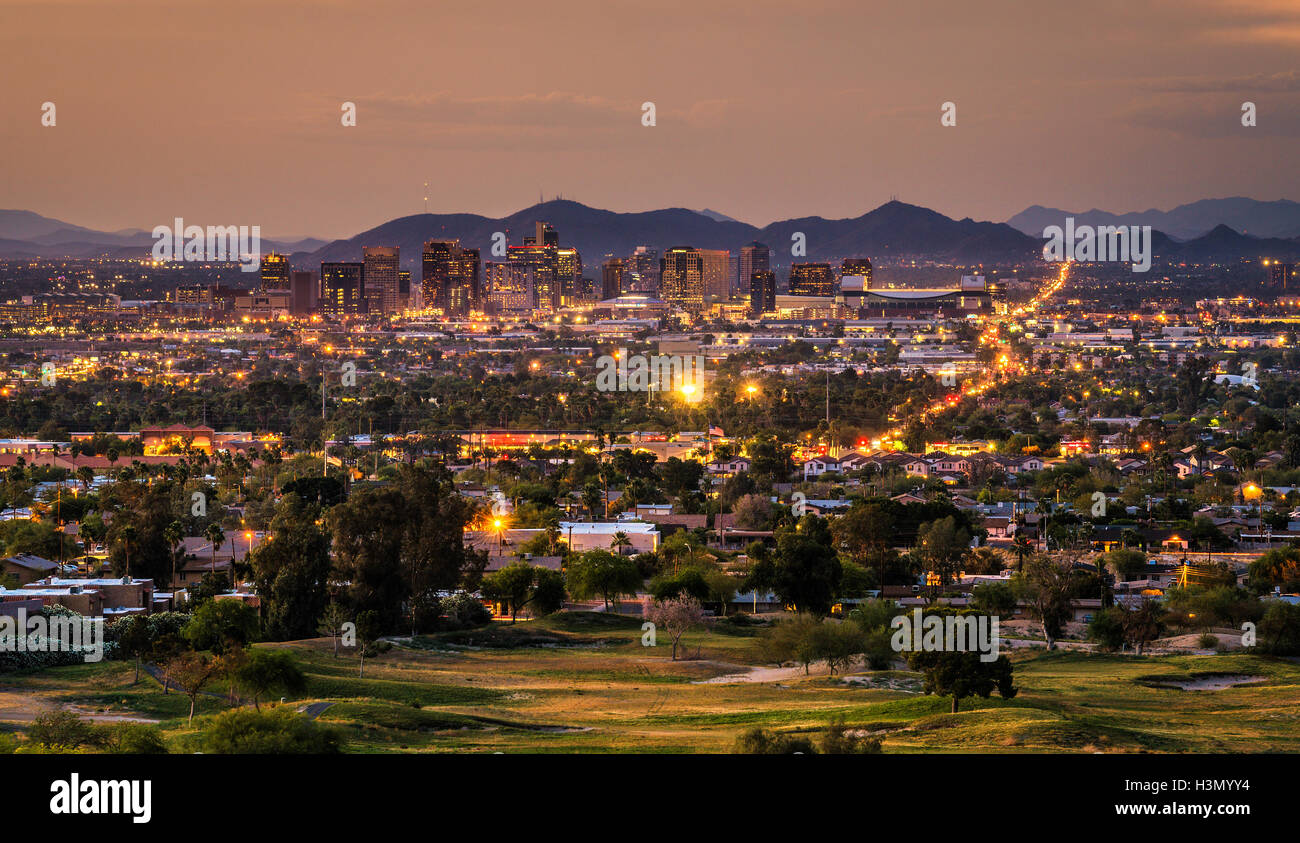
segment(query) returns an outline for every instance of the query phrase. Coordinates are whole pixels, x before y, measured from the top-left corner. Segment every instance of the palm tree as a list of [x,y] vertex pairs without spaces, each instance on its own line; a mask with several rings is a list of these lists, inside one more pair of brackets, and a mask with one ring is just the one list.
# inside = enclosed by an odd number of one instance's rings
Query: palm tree
[[611,548],[615,550],[620,556],[624,554],[624,549],[632,545],[629,535],[622,531],[618,531],[613,534],[611,544]]
[[164,529],[164,537],[168,544],[172,563],[171,570],[171,579],[169,585],[173,588],[176,578],[176,565],[178,553],[178,545],[180,545],[184,536],[184,528],[180,521],[173,521]]
[[89,491],[90,486],[94,478],[94,471],[88,466],[79,466],[76,472],[77,479],[83,484],[84,490]]
[[1032,546],[1028,539],[1021,533],[1017,532],[1012,541],[1012,548],[1017,557],[1017,571],[1023,571],[1024,558],[1032,551]]
[[136,529],[130,524],[123,526],[119,534],[124,546],[125,558],[125,573],[127,578],[131,577],[130,564],[130,543],[136,539]]
[[225,542],[226,537],[224,531],[219,523],[213,522],[207,528],[205,532],[205,536],[209,541],[211,545],[211,571],[215,575],[215,559],[216,553]]

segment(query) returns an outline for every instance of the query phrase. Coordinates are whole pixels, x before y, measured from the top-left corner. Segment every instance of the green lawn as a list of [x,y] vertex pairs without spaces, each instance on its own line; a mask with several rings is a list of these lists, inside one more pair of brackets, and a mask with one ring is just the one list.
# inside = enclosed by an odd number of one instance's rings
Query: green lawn
[[[774,682],[698,685],[699,681],[757,666],[754,631],[742,628],[688,635],[682,644],[700,659],[672,661],[662,633],[657,648],[642,648],[639,620],[576,613],[476,631],[423,637],[368,661],[362,678],[354,655],[334,656],[328,640],[263,645],[290,649],[308,676],[308,692],[289,704],[331,703],[319,720],[339,727],[350,752],[727,752],[741,730],[756,725],[788,732],[819,729],[835,718],[881,735],[885,752],[1300,752],[1300,666],[1286,661],[1243,655],[1137,657],[1032,649],[1012,653],[1019,694],[1013,699],[963,699],[959,714],[950,714],[950,700],[919,694],[918,677],[905,671],[854,674],[854,680],[788,671]],[[0,689],[25,692],[87,711],[139,715],[159,720],[169,739],[179,747],[194,730],[185,720],[189,700],[145,676],[134,685],[129,664],[105,663],[0,677]],[[1216,691],[1185,691],[1152,685],[1153,678],[1187,678],[1208,673],[1263,676],[1264,682]],[[228,706],[223,699],[201,698],[195,725]]]

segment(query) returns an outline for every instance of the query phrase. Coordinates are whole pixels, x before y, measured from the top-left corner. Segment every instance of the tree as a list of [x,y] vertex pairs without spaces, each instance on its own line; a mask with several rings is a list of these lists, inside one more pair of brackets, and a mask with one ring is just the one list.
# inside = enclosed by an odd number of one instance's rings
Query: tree
[[1073,584],[1071,580],[1068,566],[1057,562],[1046,556],[1038,556],[1029,560],[1022,574],[1017,574],[1013,581],[1019,595],[1028,602],[1030,610],[1041,623],[1048,650],[1055,649],[1056,641],[1063,632],[1065,624],[1071,616]]
[[960,526],[954,517],[949,516],[922,525],[918,531],[917,544],[918,556],[927,569],[938,573],[943,584],[947,584],[954,579],[964,560],[970,551],[971,535],[964,527]]
[[865,636],[859,626],[851,622],[824,619],[819,625],[811,630],[813,654],[818,658],[827,662],[830,675],[834,675],[838,667],[844,672],[866,648]]
[[209,682],[219,674],[220,666],[217,660],[205,654],[187,650],[164,663],[163,670],[169,681],[177,686],[191,700],[187,722],[192,723],[197,698]]
[[510,564],[484,577],[481,588],[484,597],[504,603],[508,607],[512,623],[516,622],[518,612],[530,605],[534,605],[539,614],[549,614],[562,606],[564,595],[563,575],[558,572],[532,565],[522,561]]
[[1165,609],[1155,601],[1145,600],[1139,607],[1125,612],[1122,623],[1125,640],[1133,646],[1137,655],[1142,655],[1145,646],[1160,636],[1164,629]]
[[1147,555],[1140,551],[1121,548],[1112,550],[1100,557],[1099,562],[1111,571],[1118,580],[1125,581],[1143,572],[1147,566]]
[[[216,555],[219,549],[224,545],[226,537],[224,530],[219,523],[214,522],[209,524],[205,531],[205,538],[210,542],[210,547],[211,573],[216,574]],[[233,575],[233,555],[231,569]]]
[[237,672],[235,678],[239,686],[249,691],[252,695],[255,708],[260,710],[259,698],[274,690],[281,690],[291,694],[302,694],[306,689],[306,678],[289,652],[284,650],[270,650],[258,648],[250,652],[247,659]]
[[1008,583],[984,583],[975,587],[972,591],[972,606],[979,611],[992,615],[1004,617],[1013,615],[1017,605],[1017,599],[1014,589]]
[[1002,655],[992,662],[983,662],[980,653],[944,651],[914,651],[908,656],[911,668],[924,673],[923,688],[925,693],[952,697],[952,714],[958,713],[960,699],[970,696],[988,698],[995,688],[1003,699],[1012,699],[1018,690],[1012,683],[1012,666],[1007,656]]
[[252,574],[256,590],[262,601],[267,637],[272,640],[300,639],[309,636],[328,599],[328,581],[331,564],[329,553],[330,536],[316,524],[316,508],[303,504],[296,495],[285,495],[272,522],[272,538],[262,543],[252,555]]
[[1099,649],[1112,652],[1119,649],[1125,641],[1124,618],[1127,613],[1122,607],[1112,606],[1099,611],[1088,626],[1088,638],[1097,643]]
[[619,597],[634,595],[644,584],[636,564],[629,558],[598,549],[594,549],[577,555],[570,563],[567,574],[570,592],[578,599],[589,599],[597,596],[601,597],[607,610],[612,602],[617,603]]
[[832,522],[832,530],[837,546],[845,550],[850,558],[859,565],[876,567],[877,573],[877,586],[885,585],[885,567],[889,550],[896,537],[894,528],[895,520],[892,514],[883,504],[876,502],[855,502],[845,514]]
[[354,609],[375,611],[383,631],[397,630],[406,612],[413,631],[436,625],[438,619],[437,594],[461,587],[476,589],[488,556],[466,547],[462,535],[477,513],[473,502],[458,493],[446,469],[399,465],[397,478],[389,485],[355,490],[345,503],[331,508],[326,519],[333,536],[337,578],[348,583],[347,601]]
[[738,527],[749,530],[767,530],[772,526],[773,516],[773,506],[768,496],[757,494],[750,494],[739,498],[732,507],[734,521]]
[[219,655],[232,648],[242,648],[256,639],[258,630],[258,620],[256,611],[238,599],[218,599],[206,602],[197,609],[181,633],[195,649],[210,650]]
[[781,600],[795,606],[798,611],[824,615],[829,613],[842,577],[842,568],[833,546],[829,529],[825,520],[813,515],[805,515],[792,527],[783,527],[777,531],[777,544],[771,586]]
[[381,635],[380,619],[378,613],[372,610],[368,610],[360,613],[357,617],[355,623],[356,645],[359,656],[359,677],[364,677],[364,660],[367,650],[371,648]]
[[171,561],[171,567],[169,584],[174,585],[176,581],[176,566],[179,556],[183,553],[182,542],[185,534],[184,527],[179,520],[174,520],[164,529],[164,538],[167,544]]
[[337,603],[331,601],[321,614],[317,630],[319,634],[333,638],[334,658],[338,658],[339,638],[343,625],[348,621],[349,617],[345,609]]
[[683,635],[690,630],[706,622],[706,615],[699,601],[693,597],[684,596],[651,603],[645,615],[646,619],[658,626],[662,626],[669,634],[672,644],[671,660],[676,660],[679,642]]
[[779,664],[792,660],[802,664],[807,676],[811,664],[819,658],[816,635],[822,621],[810,614],[800,613],[791,618],[780,620],[761,632],[758,644],[760,652],[765,660]]
[[153,645],[153,640],[148,616],[140,615],[129,615],[118,620],[115,626],[119,650],[134,660],[135,670],[133,684],[138,684],[141,661],[151,653]]

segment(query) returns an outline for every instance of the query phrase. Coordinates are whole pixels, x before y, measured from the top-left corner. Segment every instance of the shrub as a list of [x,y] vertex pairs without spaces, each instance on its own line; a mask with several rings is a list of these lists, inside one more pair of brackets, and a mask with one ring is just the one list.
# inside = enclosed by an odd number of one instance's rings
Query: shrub
[[285,707],[278,707],[262,711],[243,709],[229,710],[214,717],[202,733],[200,744],[203,752],[215,754],[331,754],[339,752],[340,740],[338,732],[332,728],[323,726]]
[[823,733],[820,743],[821,754],[838,755],[877,754],[881,753],[881,740],[876,737],[851,735],[842,718],[834,718]]
[[1197,640],[1198,647],[1202,649],[1214,649],[1218,647],[1220,643],[1220,639],[1216,635],[1205,633],[1199,636]]
[[771,755],[794,754],[816,754],[816,750],[810,739],[804,736],[785,735],[773,733],[759,727],[754,727],[741,733],[733,746],[733,753],[738,754]]

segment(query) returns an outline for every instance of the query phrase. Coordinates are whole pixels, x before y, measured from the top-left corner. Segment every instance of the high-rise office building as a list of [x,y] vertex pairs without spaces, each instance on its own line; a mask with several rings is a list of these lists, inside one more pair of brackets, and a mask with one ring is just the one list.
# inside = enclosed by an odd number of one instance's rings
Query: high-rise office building
[[291,312],[295,315],[308,315],[316,311],[318,306],[319,290],[319,284],[315,272],[309,271],[292,271],[290,280],[291,302]]
[[846,258],[842,261],[840,273],[841,276],[863,276],[865,279],[865,289],[871,289],[872,273],[873,273],[871,261],[865,258]]
[[755,272],[766,272],[770,270],[770,248],[764,244],[755,241],[741,248],[738,261],[737,289],[740,295],[748,297],[750,290],[750,280]]
[[749,298],[751,315],[756,317],[776,310],[776,274],[771,271],[757,271],[752,274],[749,280]]
[[523,276],[513,271],[512,264],[501,262],[489,262],[484,265],[484,310],[491,315],[518,315],[527,313],[532,309],[533,295],[531,287]]
[[461,248],[458,240],[447,241],[429,240],[424,243],[422,254],[422,273],[420,287],[422,306],[441,310],[447,316],[465,316],[471,311],[481,307],[480,294],[480,254],[478,249]]
[[401,294],[401,277],[399,248],[384,246],[363,246],[364,286],[368,312],[372,314],[393,314],[407,306],[409,294],[404,298]]
[[658,251],[647,246],[638,246],[628,259],[627,268],[627,282],[624,288],[624,292],[634,292],[658,295],[660,291],[660,260]]
[[791,265],[789,291],[791,295],[800,296],[833,296],[835,292],[834,275],[829,265],[825,263],[796,263]]
[[677,306],[689,312],[697,312],[703,309],[705,296],[704,285],[704,261],[700,251],[691,246],[668,248],[660,260],[660,285],[662,298],[666,302]]
[[365,312],[366,304],[364,274],[364,264],[359,262],[329,262],[321,264],[320,309],[327,313],[335,315],[353,315]]
[[609,257],[602,265],[602,280],[600,294],[600,299],[605,300],[616,298],[622,295],[625,285],[625,279],[627,272],[626,262],[620,258]]
[[582,296],[582,264],[581,257],[577,249],[571,247],[555,248],[556,258],[556,272],[558,292],[560,299],[559,304],[563,306],[571,306],[578,303]]
[[269,253],[262,258],[260,264],[260,277],[261,291],[290,291],[290,264],[287,256],[274,253]]
[[508,261],[511,287],[521,287],[530,291],[532,308],[544,311],[550,311],[557,307],[560,299],[558,286],[556,248],[536,245],[508,246]]
[[731,279],[728,273],[730,261],[730,252],[726,250],[714,250],[700,249],[699,253],[702,259],[703,271],[703,282],[704,294],[706,303],[725,301],[729,299],[731,294]]

